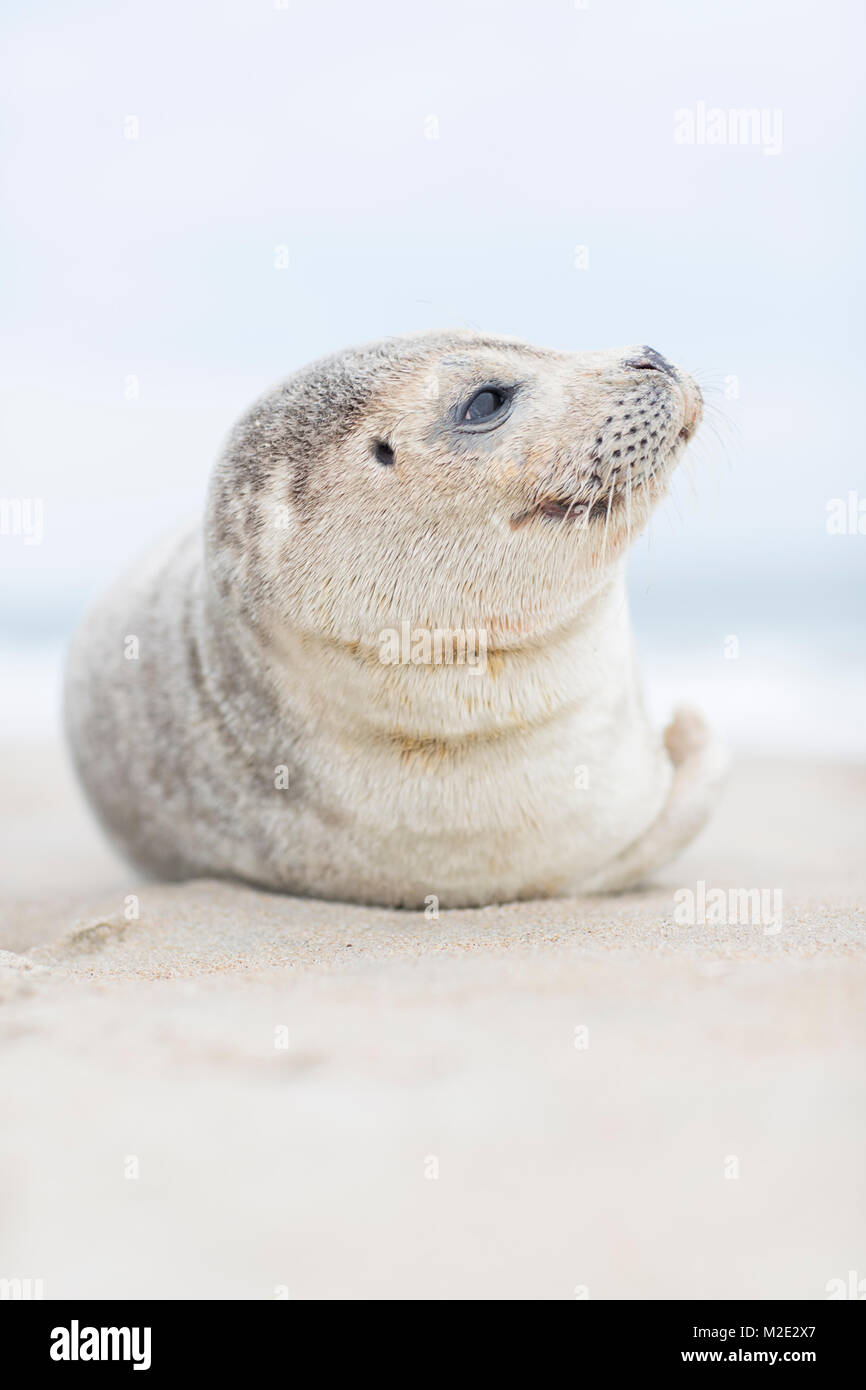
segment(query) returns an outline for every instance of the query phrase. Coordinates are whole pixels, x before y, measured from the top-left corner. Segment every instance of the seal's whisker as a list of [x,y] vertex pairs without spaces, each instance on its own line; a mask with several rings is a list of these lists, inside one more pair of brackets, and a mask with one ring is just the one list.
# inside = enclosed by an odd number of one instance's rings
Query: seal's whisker
[[737,379],[733,373],[721,371],[715,367],[706,368],[699,366],[690,368],[690,375],[700,388],[706,404],[706,396],[720,395],[730,390],[730,383]]
[[688,482],[690,495],[693,501],[697,501],[697,476],[694,457],[687,453],[683,460],[682,472]]
[[[710,417],[705,419],[707,433],[697,437],[690,446],[689,453],[693,458],[700,457],[702,462],[714,466],[720,459],[729,470],[733,467],[734,459],[741,451],[741,442],[734,427],[726,416],[722,416],[720,421]],[[720,427],[721,423],[729,425],[734,438],[726,438]]]
[[739,440],[741,433],[739,423],[731,416],[730,412],[715,402],[706,402],[704,410],[704,424],[714,436],[723,442],[726,435]]
[[611,512],[615,488],[611,487],[608,494],[608,500],[603,537],[603,549],[602,553],[604,558],[606,558],[607,550],[607,540],[608,536]]

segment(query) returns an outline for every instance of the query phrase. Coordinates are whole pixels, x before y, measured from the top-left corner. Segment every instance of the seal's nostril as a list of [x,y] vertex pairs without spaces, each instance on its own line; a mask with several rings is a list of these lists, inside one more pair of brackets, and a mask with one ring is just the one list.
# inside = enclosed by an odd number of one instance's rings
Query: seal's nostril
[[395,456],[392,447],[384,441],[376,441],[373,447],[373,453],[379,463],[385,466],[392,466],[395,462]]
[[676,368],[655,350],[645,344],[640,350],[639,356],[625,360],[623,366],[637,370],[652,370],[659,371],[669,376],[676,377]]

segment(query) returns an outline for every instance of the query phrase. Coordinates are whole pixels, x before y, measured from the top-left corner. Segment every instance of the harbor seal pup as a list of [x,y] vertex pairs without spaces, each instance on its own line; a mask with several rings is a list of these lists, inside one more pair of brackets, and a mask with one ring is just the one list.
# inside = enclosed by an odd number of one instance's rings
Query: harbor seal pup
[[647,346],[581,353],[543,350],[512,339],[457,331],[395,338],[333,355],[296,373],[260,399],[235,426],[211,477],[204,527],[164,545],[96,604],[74,639],[68,666],[65,722],[75,762],[90,801],[115,844],[140,867],[160,877],[229,876],[286,892],[393,906],[457,906],[627,887],[670,859],[700,828],[712,804],[721,757],[700,716],[682,712],[662,736],[652,729],[643,708],[625,594],[625,559],[630,540],[644,524],[701,417],[701,395],[691,378]]

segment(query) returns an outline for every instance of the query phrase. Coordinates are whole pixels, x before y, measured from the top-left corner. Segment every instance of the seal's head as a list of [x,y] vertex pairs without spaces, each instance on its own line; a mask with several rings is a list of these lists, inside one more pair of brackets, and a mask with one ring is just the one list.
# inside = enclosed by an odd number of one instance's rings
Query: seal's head
[[213,476],[207,530],[209,572],[219,595],[271,632],[289,623],[294,630],[370,647],[386,625],[484,626],[494,646],[536,640],[568,621],[604,582],[666,488],[670,474],[701,418],[701,396],[693,380],[647,345],[584,353],[542,350],[511,339],[458,332],[392,339],[329,357],[296,374],[259,401],[237,425]]

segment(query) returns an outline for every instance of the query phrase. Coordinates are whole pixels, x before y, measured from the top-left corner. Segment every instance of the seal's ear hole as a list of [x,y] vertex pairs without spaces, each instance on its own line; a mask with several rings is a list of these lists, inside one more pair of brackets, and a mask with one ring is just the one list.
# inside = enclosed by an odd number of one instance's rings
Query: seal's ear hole
[[386,466],[392,466],[395,462],[395,457],[393,449],[384,441],[376,441],[373,449],[374,455],[379,463]]

